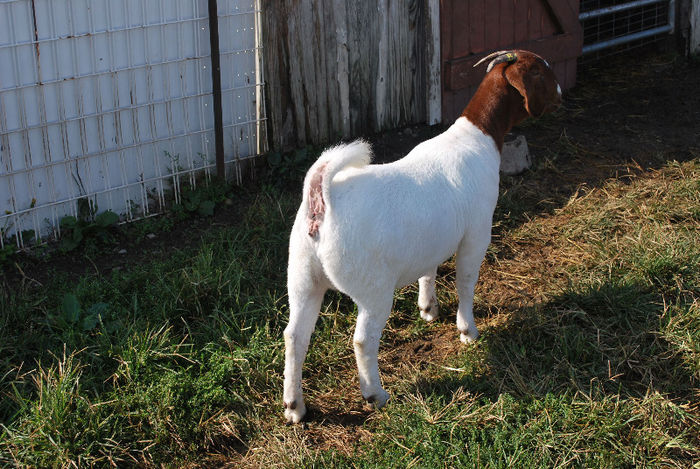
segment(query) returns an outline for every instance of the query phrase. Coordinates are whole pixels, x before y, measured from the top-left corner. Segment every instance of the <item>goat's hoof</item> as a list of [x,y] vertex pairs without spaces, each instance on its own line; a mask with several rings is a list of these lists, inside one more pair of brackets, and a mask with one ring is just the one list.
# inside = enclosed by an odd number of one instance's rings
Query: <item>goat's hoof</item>
[[427,322],[430,322],[438,318],[439,314],[439,307],[436,298],[433,297],[427,306],[423,308],[420,308],[420,317]]
[[295,400],[290,402],[284,402],[285,411],[284,412],[287,424],[296,424],[300,422],[304,417],[306,413],[306,407],[303,401],[302,402],[298,402]]
[[473,333],[471,329],[466,333],[460,333],[460,341],[466,344],[470,344],[476,341],[479,336],[479,332],[474,327],[473,331]]
[[377,409],[380,409],[385,406],[390,396],[387,392],[381,389],[379,391],[367,397],[363,396],[366,401]]

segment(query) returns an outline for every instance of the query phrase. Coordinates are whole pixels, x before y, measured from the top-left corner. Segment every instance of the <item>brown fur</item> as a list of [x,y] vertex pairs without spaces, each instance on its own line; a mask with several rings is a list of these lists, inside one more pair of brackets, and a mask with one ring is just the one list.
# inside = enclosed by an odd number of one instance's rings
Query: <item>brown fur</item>
[[462,114],[466,118],[486,134],[492,136],[500,152],[504,138],[511,128],[528,116],[538,117],[555,109],[562,101],[556,88],[557,82],[553,72],[540,57],[530,52],[520,50],[516,52],[518,59],[513,63],[501,63],[494,66],[484,79]]

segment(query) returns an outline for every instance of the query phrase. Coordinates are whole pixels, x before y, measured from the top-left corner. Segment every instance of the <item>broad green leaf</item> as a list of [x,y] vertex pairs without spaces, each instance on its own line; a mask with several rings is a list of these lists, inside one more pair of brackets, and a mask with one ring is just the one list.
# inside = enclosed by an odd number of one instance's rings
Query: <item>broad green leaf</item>
[[119,217],[114,211],[108,210],[98,215],[95,219],[96,224],[102,227],[107,227],[115,224],[119,221]]
[[74,228],[77,224],[77,218],[73,216],[66,216],[60,219],[60,227],[63,229],[69,229]]
[[204,201],[199,205],[198,212],[201,216],[212,216],[214,212],[215,204],[213,201]]
[[80,305],[78,299],[73,293],[69,293],[64,295],[61,308],[62,317],[69,323],[73,324],[77,323],[80,316]]

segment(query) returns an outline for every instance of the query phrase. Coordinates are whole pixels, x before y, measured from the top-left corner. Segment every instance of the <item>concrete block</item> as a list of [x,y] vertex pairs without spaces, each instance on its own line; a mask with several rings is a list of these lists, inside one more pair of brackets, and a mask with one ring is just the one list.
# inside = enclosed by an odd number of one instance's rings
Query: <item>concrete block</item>
[[530,168],[532,164],[528,146],[526,139],[524,135],[519,135],[512,140],[508,140],[504,143],[501,155],[501,161],[500,170],[503,174],[510,175],[516,175]]
[[692,0],[690,8],[691,8],[690,17],[690,54],[700,54],[700,0]]

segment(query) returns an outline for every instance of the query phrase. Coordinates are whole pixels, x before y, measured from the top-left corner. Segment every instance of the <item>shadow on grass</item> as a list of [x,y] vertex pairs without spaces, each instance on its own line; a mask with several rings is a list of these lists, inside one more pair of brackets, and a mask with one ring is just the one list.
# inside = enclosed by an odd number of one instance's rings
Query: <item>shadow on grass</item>
[[[439,394],[449,399],[453,392],[461,387],[495,401],[503,392],[522,399],[541,398],[548,394],[579,392],[589,396],[598,391],[622,397],[641,398],[655,391],[681,402],[692,402],[698,379],[697,373],[683,358],[681,350],[665,338],[664,328],[669,319],[662,300],[640,285],[604,285],[579,291],[569,290],[545,303],[516,310],[507,323],[485,330],[477,346],[459,353],[454,366],[458,369],[475,361],[481,361],[482,373],[461,373],[420,381],[417,391],[424,395]],[[688,307],[689,303],[678,306]]]

